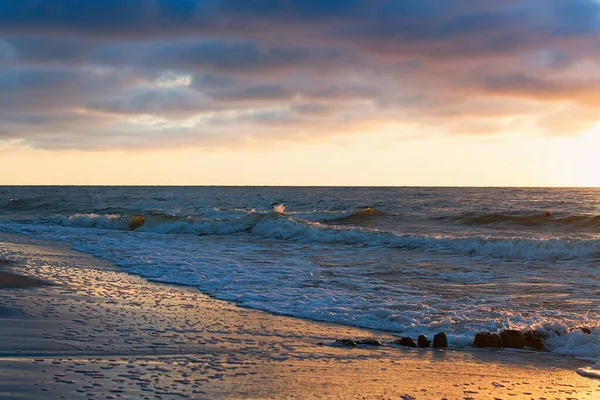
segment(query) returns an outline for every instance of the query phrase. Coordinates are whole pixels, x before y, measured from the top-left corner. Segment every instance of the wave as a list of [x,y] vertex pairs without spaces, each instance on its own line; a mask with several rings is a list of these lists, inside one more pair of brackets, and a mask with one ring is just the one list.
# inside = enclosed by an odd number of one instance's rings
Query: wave
[[347,213],[330,215],[323,217],[321,217],[320,222],[323,222],[331,224],[345,223],[352,224],[356,224],[360,225],[362,223],[370,220],[374,218],[379,217],[386,215],[386,213],[375,208],[369,206],[365,206],[353,211]]
[[203,216],[183,216],[155,213],[141,215],[127,216],[116,214],[77,214],[70,216],[54,216],[43,223],[71,227],[128,230],[166,234],[227,235],[244,233],[272,239],[296,241],[305,243],[340,244],[363,246],[374,246],[448,252],[472,256],[484,256],[496,258],[539,260],[569,260],[581,258],[600,258],[600,238],[596,236],[586,237],[537,238],[514,236],[456,235],[431,235],[403,234],[380,230],[358,227],[348,227],[312,221],[276,212],[230,211],[214,210]]
[[[239,261],[246,250],[243,237],[233,237],[211,248],[212,241],[193,241],[186,237],[164,240],[163,233],[221,234],[225,235],[245,232],[259,237],[315,243],[342,243],[360,246],[384,246],[481,255],[504,258],[544,259],[600,256],[600,241],[596,239],[533,239],[514,237],[400,235],[383,231],[327,225],[273,212],[213,209],[201,216],[184,216],[156,213],[137,215],[105,214],[77,214],[69,216],[55,216],[37,225],[0,222],[0,230],[10,229],[38,237],[68,240],[76,244],[74,248],[109,259],[128,271],[154,280],[193,286],[214,297],[238,303],[244,306],[292,316],[394,331],[416,338],[420,334],[432,335],[442,330],[446,332],[452,347],[468,347],[477,332],[507,329],[544,329],[550,334],[545,346],[553,353],[579,357],[600,358],[600,330],[596,311],[588,318],[572,311],[542,310],[521,314],[513,310],[490,305],[489,300],[470,297],[451,299],[430,293],[416,294],[392,285],[381,291],[381,284],[370,279],[355,281],[355,275],[340,271],[333,279],[324,279],[316,286],[302,284],[315,282],[312,277],[302,282],[298,277],[307,275],[303,262],[293,256],[280,262],[267,263],[263,257],[248,250],[249,262]],[[130,223],[137,216],[143,216],[145,222],[130,235]],[[82,229],[106,229],[119,230],[114,235],[92,231],[83,233]],[[579,326],[591,328],[591,334],[571,328]],[[138,236],[138,232],[148,232],[143,236]],[[348,289],[360,285],[358,290]]]
[[572,216],[560,219],[559,222],[566,225],[574,225],[584,227],[596,228],[600,228],[600,215],[596,216],[582,216]]
[[[96,214],[100,215],[115,214],[125,215],[127,214],[134,215],[140,213],[140,211],[135,209],[118,207],[105,207],[93,211],[89,214]],[[84,215],[86,214],[81,214]]]
[[446,216],[438,217],[437,220],[448,221],[468,225],[509,225],[529,227],[544,226],[553,226],[551,225],[566,227],[600,229],[600,215],[570,215],[562,217],[554,215],[549,212],[522,215],[516,214],[488,213],[476,213],[471,212],[455,216]]
[[252,228],[262,217],[260,213],[250,212],[241,217],[225,218],[211,218],[187,216],[181,216],[159,213],[138,214],[130,216],[117,214],[75,214],[67,217],[60,215],[51,218],[45,222],[64,226],[86,228],[95,228],[115,230],[135,230],[147,232],[170,234],[190,234],[217,235],[232,234],[246,231]]

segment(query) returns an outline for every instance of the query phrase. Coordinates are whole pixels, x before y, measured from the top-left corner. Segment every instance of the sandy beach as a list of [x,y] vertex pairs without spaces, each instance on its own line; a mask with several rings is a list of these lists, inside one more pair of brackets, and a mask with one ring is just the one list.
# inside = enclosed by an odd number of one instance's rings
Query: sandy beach
[[[580,376],[574,371],[587,363],[550,354],[518,351],[469,351],[402,348],[390,343],[396,338],[389,333],[290,318],[238,307],[231,303],[215,300],[191,288],[153,283],[122,272],[114,265],[86,254],[72,251],[67,243],[33,240],[20,235],[0,234],[0,323],[0,399],[78,398],[134,398],[153,399],[198,398],[322,398],[499,399],[517,398],[538,399],[594,399],[600,397],[600,381]],[[384,346],[335,347],[331,343],[342,338],[377,338]]]

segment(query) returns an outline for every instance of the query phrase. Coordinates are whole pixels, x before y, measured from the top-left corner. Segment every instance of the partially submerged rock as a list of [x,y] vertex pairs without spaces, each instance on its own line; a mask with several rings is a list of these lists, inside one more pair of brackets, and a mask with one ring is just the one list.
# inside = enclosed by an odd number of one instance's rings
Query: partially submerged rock
[[409,347],[416,348],[417,346],[412,338],[408,337],[403,337],[399,339],[395,341],[394,340],[394,344],[399,344],[397,345],[405,346]]
[[448,347],[448,342],[446,334],[442,332],[435,334],[433,341],[433,347],[436,348],[444,348]]
[[474,347],[485,348],[502,348],[502,340],[500,336],[494,333],[490,332],[481,332],[476,334],[473,345]]
[[525,343],[527,346],[540,351],[546,350],[544,342],[549,336],[548,334],[543,332],[532,330],[527,330],[524,334]]
[[129,228],[130,230],[134,230],[139,228],[145,224],[145,217],[141,215],[136,215],[132,217],[131,218],[129,222]]
[[510,348],[519,349],[523,349],[526,343],[524,335],[521,331],[517,330],[503,330],[500,334],[501,342],[503,347]]
[[430,342],[427,337],[428,336],[423,335],[419,335],[418,338],[417,342],[417,346],[420,348],[429,348],[430,346]]

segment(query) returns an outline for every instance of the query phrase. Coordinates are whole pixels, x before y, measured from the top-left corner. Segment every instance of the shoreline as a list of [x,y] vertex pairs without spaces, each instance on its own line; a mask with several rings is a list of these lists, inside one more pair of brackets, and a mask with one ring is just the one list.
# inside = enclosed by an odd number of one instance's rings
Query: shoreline
[[375,338],[386,341],[397,339],[389,333],[282,316],[247,308],[206,296],[193,288],[153,282],[125,273],[107,261],[73,250],[65,243],[30,239],[22,235],[0,233],[0,257],[13,260],[7,273],[21,275],[24,280],[50,281],[54,285],[0,289],[0,307],[11,312],[0,314],[0,398],[37,398],[41,396],[140,398],[158,396],[165,398],[264,398],[311,397],[348,398],[360,397],[451,398],[502,398],[510,395],[557,398],[594,398],[600,395],[600,381],[579,376],[575,369],[586,366],[585,362],[550,354],[499,350],[442,350],[368,346],[348,349],[319,344],[345,338]]

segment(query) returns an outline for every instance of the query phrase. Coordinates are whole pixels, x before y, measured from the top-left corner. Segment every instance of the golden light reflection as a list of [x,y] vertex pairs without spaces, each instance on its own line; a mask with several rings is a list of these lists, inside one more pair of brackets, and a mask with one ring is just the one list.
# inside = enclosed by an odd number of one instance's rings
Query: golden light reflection
[[535,131],[533,127],[492,135],[461,135],[415,130],[412,126],[397,125],[389,128],[318,140],[299,141],[293,145],[275,142],[241,143],[233,148],[212,148],[194,147],[166,149],[85,151],[81,150],[45,150],[33,148],[23,141],[0,141],[0,169],[12,172],[1,177],[0,184],[78,184],[209,185],[282,185],[455,186],[525,186],[600,187],[600,123],[583,135],[576,137],[550,137]]

